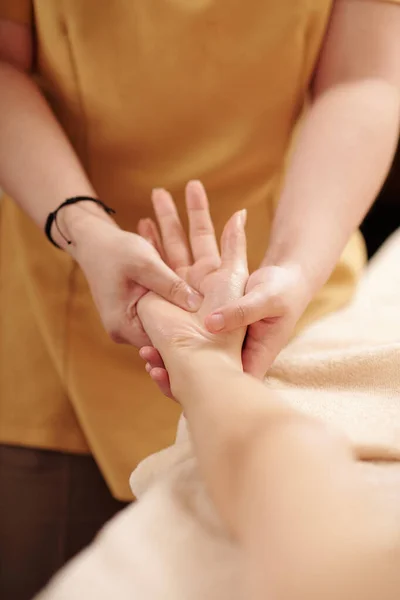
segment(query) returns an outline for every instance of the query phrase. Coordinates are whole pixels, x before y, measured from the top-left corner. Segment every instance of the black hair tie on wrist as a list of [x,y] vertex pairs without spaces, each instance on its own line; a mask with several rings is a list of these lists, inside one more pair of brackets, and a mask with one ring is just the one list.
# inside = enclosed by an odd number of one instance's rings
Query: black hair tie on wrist
[[62,249],[55,241],[52,236],[51,231],[53,223],[54,223],[58,231],[69,246],[73,242],[67,239],[60,229],[57,220],[57,216],[59,211],[63,208],[70,205],[75,204],[79,202],[88,201],[92,202],[98,205],[104,209],[107,214],[115,214],[115,210],[109,207],[100,200],[92,197],[84,196],[76,196],[68,199],[61,203],[56,210],[50,213],[47,218],[44,229],[45,234],[48,240],[56,247]]

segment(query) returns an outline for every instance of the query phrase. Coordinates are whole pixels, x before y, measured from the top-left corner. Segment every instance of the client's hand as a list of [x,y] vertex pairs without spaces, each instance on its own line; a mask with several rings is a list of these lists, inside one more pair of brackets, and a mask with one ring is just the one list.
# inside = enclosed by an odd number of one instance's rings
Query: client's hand
[[237,212],[227,223],[221,238],[221,256],[218,249],[205,191],[200,182],[192,182],[187,185],[186,200],[189,223],[190,248],[173,201],[170,195],[164,190],[156,190],[153,195],[154,207],[162,238],[161,243],[155,224],[150,220],[139,223],[139,233],[155,246],[169,266],[181,277],[201,293],[204,299],[200,309],[197,313],[190,313],[177,307],[153,293],[149,293],[141,299],[138,305],[138,313],[143,326],[154,347],[141,348],[141,356],[147,363],[146,368],[163,393],[171,397],[171,392],[167,370],[171,373],[170,365],[177,355],[190,361],[192,352],[205,349],[217,349],[241,366],[241,352],[245,331],[244,327],[228,333],[212,334],[204,326],[205,317],[222,303],[239,299],[243,295],[248,275],[246,251],[246,240],[244,230],[246,215],[245,211]]

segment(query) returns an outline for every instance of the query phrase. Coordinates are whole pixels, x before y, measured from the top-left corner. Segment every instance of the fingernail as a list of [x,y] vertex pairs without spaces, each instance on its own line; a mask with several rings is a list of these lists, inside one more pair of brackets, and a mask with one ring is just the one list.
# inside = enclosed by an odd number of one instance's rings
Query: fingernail
[[150,373],[152,369],[151,365],[149,364],[151,363],[146,363],[145,367],[145,371],[146,369],[147,373]]
[[151,219],[147,218],[143,220],[143,223],[146,229],[147,233],[151,233]]
[[202,296],[197,293],[197,292],[193,291],[189,291],[187,298],[187,304],[190,310],[198,310],[200,307],[202,303]]
[[215,331],[221,331],[225,326],[225,321],[224,317],[221,313],[217,313],[210,316],[209,321],[210,327]]
[[239,211],[238,216],[238,223],[240,227],[244,228],[246,224],[247,218],[247,209],[242,209],[244,210]]
[[204,188],[203,184],[198,180],[190,180],[187,185],[187,189],[198,190],[203,190]]
[[163,188],[153,188],[152,192],[151,193],[151,198],[153,202],[157,197],[158,195],[164,191]]

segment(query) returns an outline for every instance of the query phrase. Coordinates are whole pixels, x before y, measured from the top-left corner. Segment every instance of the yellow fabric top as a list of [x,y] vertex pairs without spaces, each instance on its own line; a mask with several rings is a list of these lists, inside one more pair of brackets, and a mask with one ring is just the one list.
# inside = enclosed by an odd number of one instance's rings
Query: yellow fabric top
[[[78,153],[100,197],[117,210],[117,221],[123,228],[134,231],[139,218],[151,215],[150,189],[163,186],[173,193],[183,214],[183,188],[190,178],[202,179],[208,191],[217,232],[236,209],[247,207],[250,267],[256,268],[266,249],[273,208],[294,124],[300,115],[331,11],[331,0],[299,2],[288,0],[109,0],[71,0],[59,3],[53,0],[0,0],[0,17],[29,22],[32,17],[38,38],[37,67],[45,94]],[[51,246],[38,228],[7,198],[0,208],[0,441],[77,452],[93,451],[115,496],[129,499],[128,476],[140,459],[172,442],[178,414],[177,405],[161,396],[146,374],[135,349],[114,345],[103,330],[82,273],[69,257]],[[343,305],[351,295],[364,261],[364,248],[358,233],[351,241],[329,282],[311,305],[302,324]]]

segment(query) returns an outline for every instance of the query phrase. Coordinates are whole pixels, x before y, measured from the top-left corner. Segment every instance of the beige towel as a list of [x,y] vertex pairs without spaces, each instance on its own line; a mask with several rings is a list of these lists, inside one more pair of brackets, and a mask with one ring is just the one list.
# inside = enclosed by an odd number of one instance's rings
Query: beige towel
[[[88,598],[126,600],[240,600],[244,599],[240,586],[240,552],[226,537],[200,480],[185,424],[182,419],[175,446],[149,458],[138,467],[131,477],[131,486],[139,501],[108,524],[91,547],[67,567],[41,596],[42,600],[72,600]],[[286,349],[276,363],[266,384],[295,406],[336,426],[347,434],[362,459],[386,460],[386,466],[372,467],[371,476],[379,481],[398,481],[397,492],[389,499],[394,510],[400,507],[400,444],[400,231],[384,247],[367,271],[356,298],[350,307],[323,320],[312,326]],[[400,532],[400,513],[393,522],[398,523]]]

